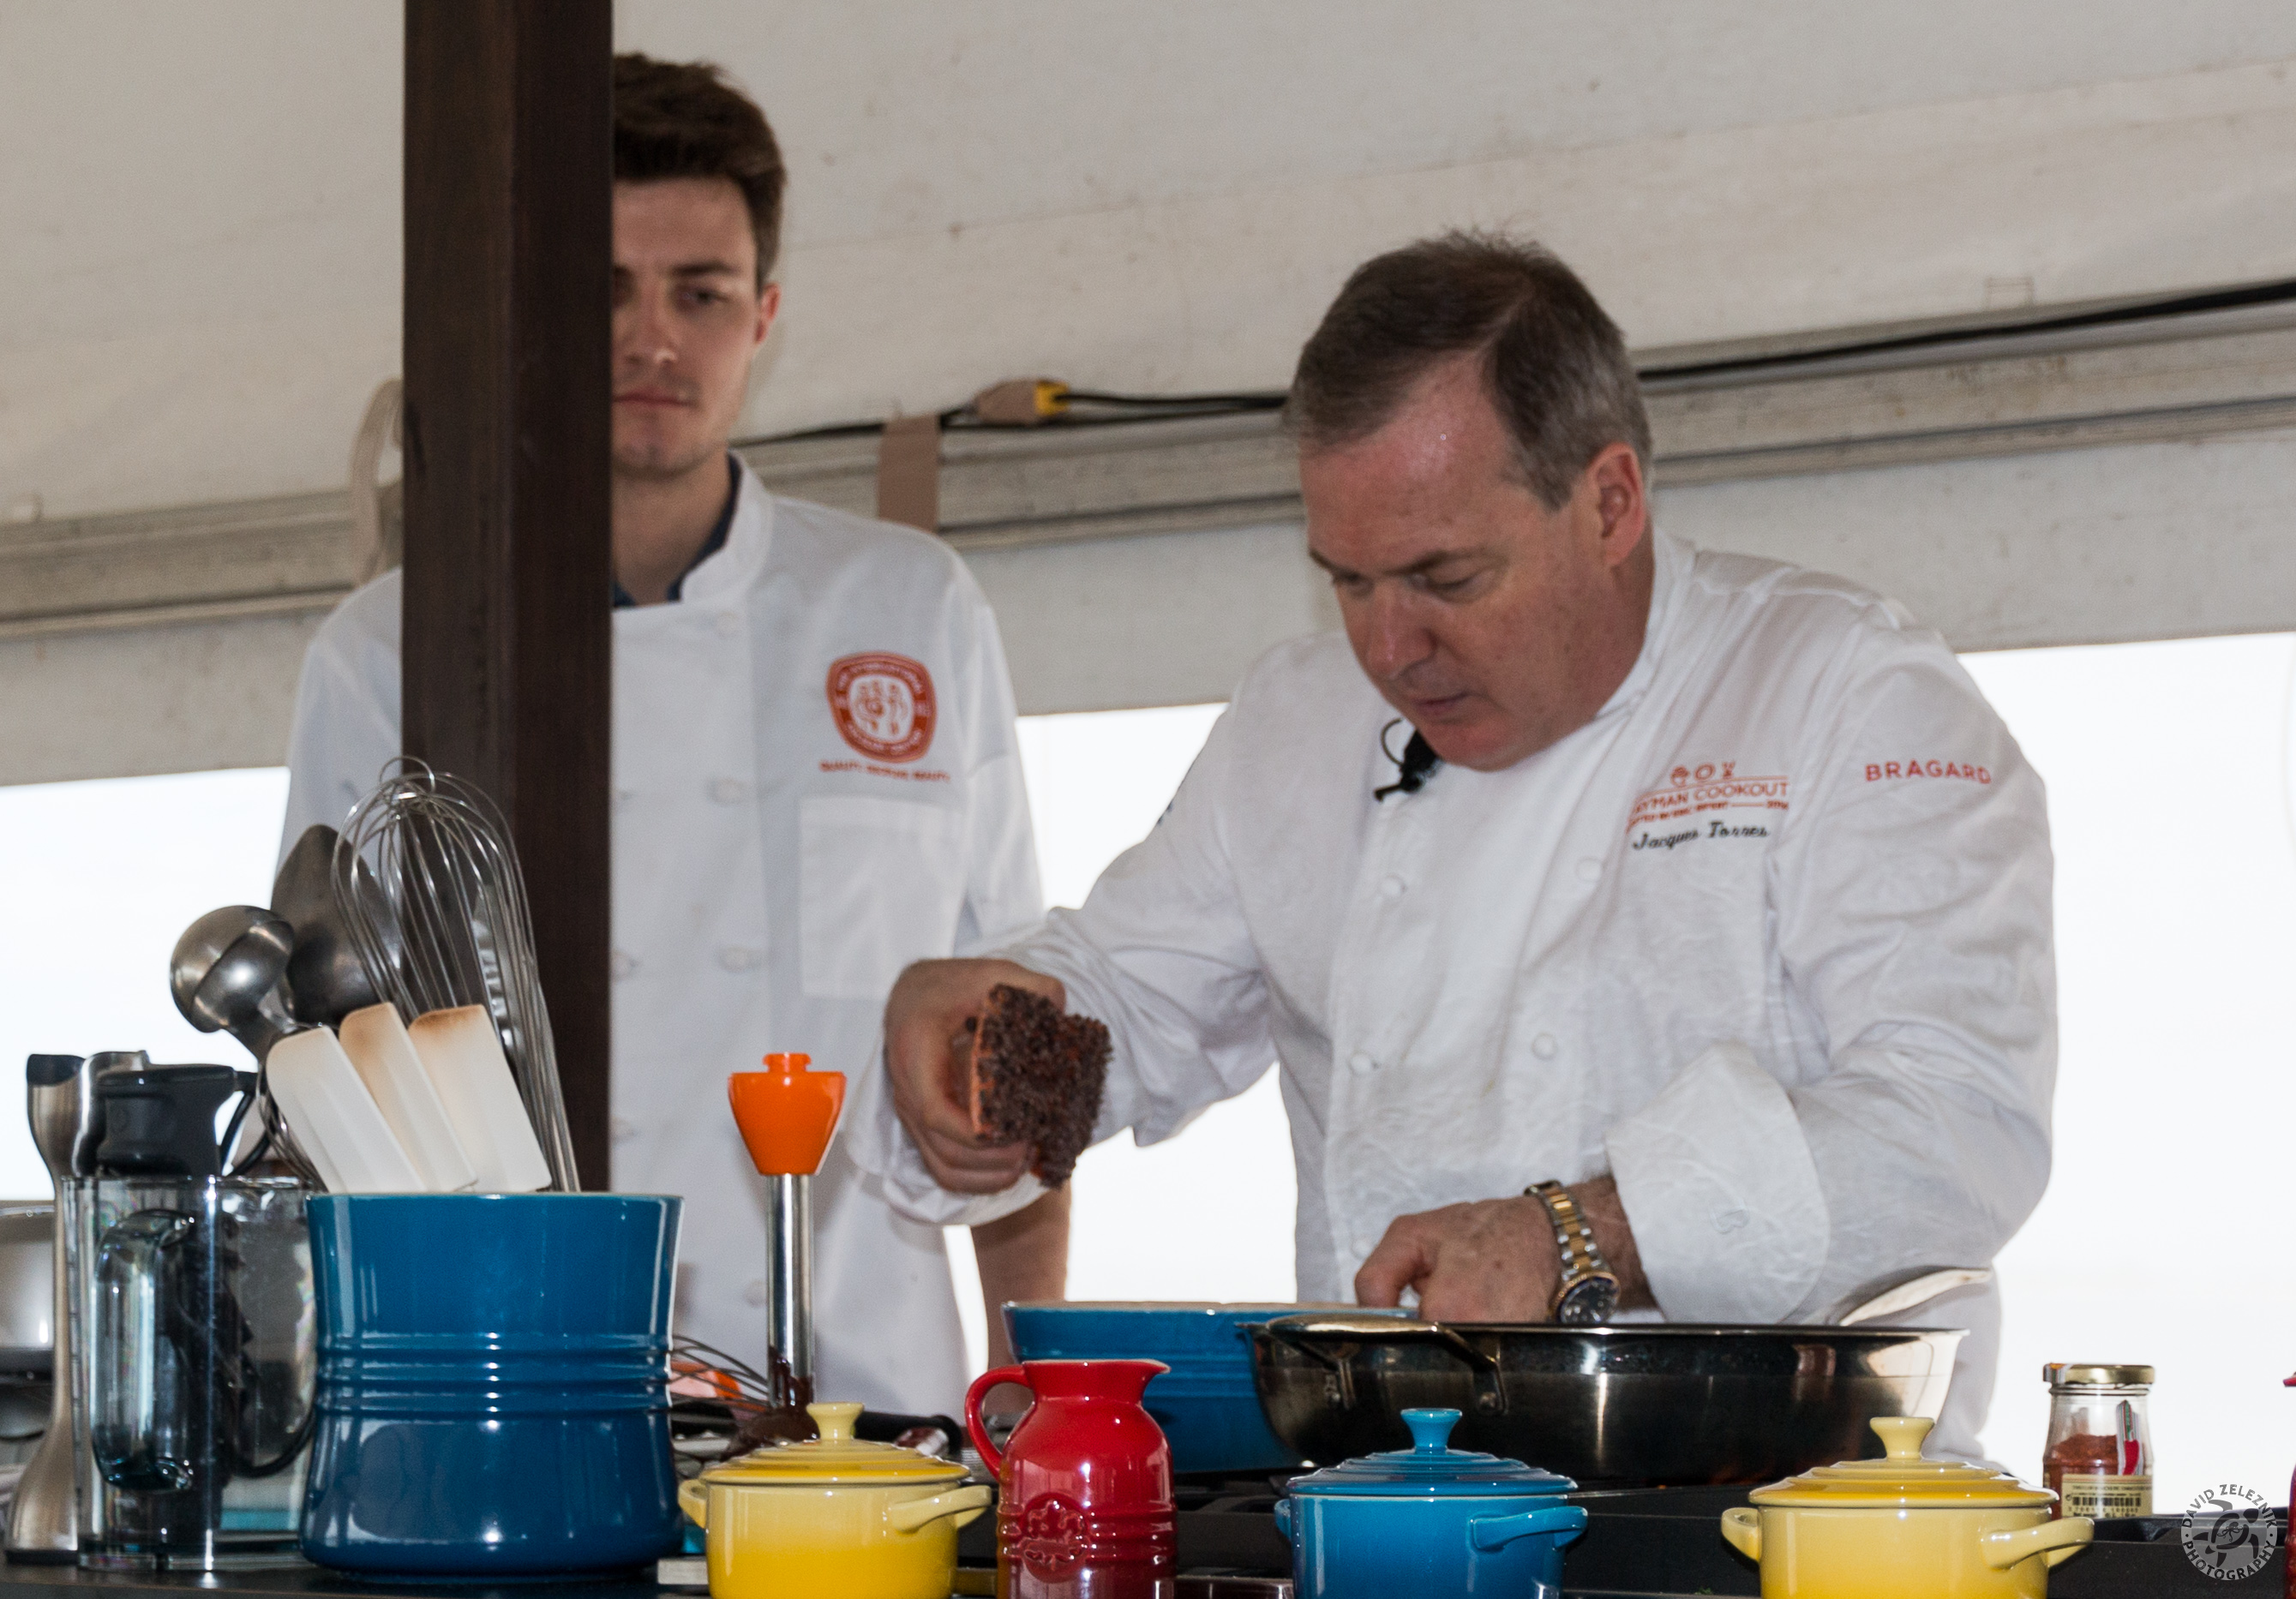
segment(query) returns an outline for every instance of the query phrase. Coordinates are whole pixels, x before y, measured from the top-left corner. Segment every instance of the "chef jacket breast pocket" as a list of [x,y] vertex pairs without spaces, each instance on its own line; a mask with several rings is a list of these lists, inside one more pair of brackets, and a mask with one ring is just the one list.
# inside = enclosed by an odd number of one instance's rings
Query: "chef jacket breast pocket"
[[879,798],[824,796],[803,800],[800,808],[800,964],[803,991],[808,997],[882,1001],[901,969],[916,960],[949,955],[954,946],[965,882],[961,816],[952,809]]

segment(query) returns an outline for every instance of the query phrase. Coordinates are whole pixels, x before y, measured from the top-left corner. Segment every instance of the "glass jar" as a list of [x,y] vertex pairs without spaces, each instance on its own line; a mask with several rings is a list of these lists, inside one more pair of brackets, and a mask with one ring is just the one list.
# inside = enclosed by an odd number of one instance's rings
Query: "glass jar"
[[2154,1379],[2154,1367],[2137,1365],[2050,1364],[2043,1371],[2051,1392],[2051,1414],[2043,1461],[2044,1485],[2060,1495],[2055,1514],[2108,1519],[2149,1516],[2152,1513],[2152,1484],[2153,1456],[2149,1419],[2149,1389]]

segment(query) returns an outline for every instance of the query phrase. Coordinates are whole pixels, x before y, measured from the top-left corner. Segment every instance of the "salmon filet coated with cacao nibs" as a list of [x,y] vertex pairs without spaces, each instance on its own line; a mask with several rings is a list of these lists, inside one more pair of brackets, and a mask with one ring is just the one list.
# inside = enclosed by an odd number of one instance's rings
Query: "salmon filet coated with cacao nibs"
[[1030,1142],[1037,1147],[1035,1174],[1051,1188],[1062,1187],[1089,1141],[1103,1098],[1112,1042],[1106,1025],[1094,1018],[1068,1015],[1047,999],[1012,985],[994,986],[978,1024],[970,1023],[972,1121],[976,1130],[999,1144]]

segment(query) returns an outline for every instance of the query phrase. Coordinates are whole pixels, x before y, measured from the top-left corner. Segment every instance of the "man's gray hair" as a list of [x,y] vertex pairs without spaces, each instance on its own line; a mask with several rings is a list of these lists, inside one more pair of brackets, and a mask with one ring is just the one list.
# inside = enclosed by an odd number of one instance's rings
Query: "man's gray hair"
[[1354,271],[1301,352],[1284,414],[1286,426],[1306,451],[1344,446],[1370,436],[1390,420],[1416,381],[1439,363],[1461,355],[1480,354],[1487,390],[1513,441],[1528,485],[1551,511],[1562,507],[1592,458],[1606,447],[1624,441],[1635,449],[1647,480],[1652,453],[1649,425],[1638,380],[1620,331],[1578,277],[1554,254],[1535,243],[1483,233],[1452,232],[1376,257]]

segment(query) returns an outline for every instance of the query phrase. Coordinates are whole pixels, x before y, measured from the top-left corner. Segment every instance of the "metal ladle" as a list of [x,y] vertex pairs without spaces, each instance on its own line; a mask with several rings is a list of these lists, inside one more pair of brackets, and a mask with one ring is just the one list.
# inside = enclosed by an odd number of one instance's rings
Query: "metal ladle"
[[[198,918],[180,937],[170,961],[170,989],[179,1012],[200,1031],[226,1030],[246,1046],[262,1069],[273,1046],[282,1038],[308,1028],[287,1013],[281,990],[294,940],[291,924],[271,910],[253,906],[224,906]],[[306,1182],[318,1186],[317,1177],[270,1097],[266,1075],[259,1069],[255,1106],[262,1126],[283,1160]]]
[[352,1012],[380,1003],[380,996],[343,922],[335,898],[332,865],[338,837],[337,830],[320,823],[306,829],[282,863],[272,890],[273,911],[291,924],[292,950],[285,970],[289,1009],[298,1021],[315,1025],[337,1026]]
[[212,911],[196,920],[179,939],[170,961],[170,989],[178,1011],[200,1031],[226,1030],[249,1049],[260,1065],[278,1039],[299,1029],[278,993],[294,946],[291,923],[266,908],[234,905]]

